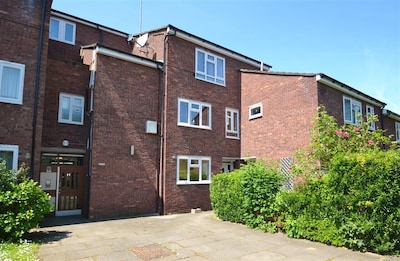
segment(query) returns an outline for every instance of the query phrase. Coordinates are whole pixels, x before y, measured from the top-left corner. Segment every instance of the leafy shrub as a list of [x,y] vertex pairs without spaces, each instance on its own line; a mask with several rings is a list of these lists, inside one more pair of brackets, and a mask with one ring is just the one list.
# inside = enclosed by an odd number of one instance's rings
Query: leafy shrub
[[52,211],[53,206],[49,204],[50,196],[41,189],[36,182],[27,178],[27,169],[23,166],[18,170],[6,171],[5,163],[1,161],[0,166],[0,237],[1,241],[14,241],[20,238],[30,229],[37,226],[39,221],[43,219],[44,215]]
[[213,176],[212,181],[210,187],[210,196],[213,209],[215,213],[219,218],[223,220],[228,221],[239,223],[244,223],[245,210],[243,207],[244,196],[241,181],[242,174],[241,170],[236,170],[229,173],[223,173]]
[[213,209],[217,216],[221,219],[239,223],[244,223],[253,228],[257,228],[270,231],[276,231],[276,225],[270,222],[275,220],[276,215],[275,206],[275,197],[282,184],[282,176],[276,168],[264,166],[261,162],[249,162],[246,164],[242,165],[240,170],[236,170],[230,173],[226,173],[215,175],[212,180],[210,187],[210,196]]
[[396,150],[381,151],[370,150],[356,153],[339,153],[331,160],[330,169],[326,175],[320,178],[311,178],[307,184],[299,187],[294,191],[282,191],[279,195],[279,209],[283,214],[281,218],[285,232],[292,237],[305,238],[338,246],[344,246],[363,251],[371,251],[384,254],[400,254],[400,151]]
[[247,225],[253,228],[259,228],[265,230],[271,230],[271,226],[267,224],[275,219],[276,215],[275,200],[276,196],[282,185],[283,177],[276,167],[270,166],[267,167],[259,161],[241,166],[241,171],[243,172],[242,181],[244,196],[243,206],[245,210],[245,214],[244,218]]

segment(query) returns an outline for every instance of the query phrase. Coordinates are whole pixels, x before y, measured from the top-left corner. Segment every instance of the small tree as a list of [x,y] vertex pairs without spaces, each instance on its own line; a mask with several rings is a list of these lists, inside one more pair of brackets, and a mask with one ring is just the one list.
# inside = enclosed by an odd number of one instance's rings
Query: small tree
[[45,214],[53,211],[53,206],[49,204],[50,195],[43,191],[37,183],[27,177],[28,169],[23,165],[17,170],[7,170],[4,161],[0,163],[0,241],[15,241],[19,239],[30,229],[38,226],[39,221],[43,219]]

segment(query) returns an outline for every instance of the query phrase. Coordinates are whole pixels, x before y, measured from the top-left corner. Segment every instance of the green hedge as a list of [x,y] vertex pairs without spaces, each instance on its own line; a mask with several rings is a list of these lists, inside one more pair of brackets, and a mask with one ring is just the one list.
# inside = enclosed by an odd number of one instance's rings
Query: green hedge
[[223,220],[228,221],[239,223],[244,223],[245,208],[243,208],[244,196],[241,181],[243,175],[240,170],[236,170],[229,173],[223,173],[213,176],[212,181],[210,187],[210,196],[213,209],[215,213],[219,218]]
[[329,172],[323,177],[310,180],[308,184],[292,192],[281,192],[279,196],[280,210],[282,214],[281,218],[286,233],[290,236],[298,238],[305,238],[339,246],[344,246],[354,249],[385,254],[400,254],[400,151],[396,150],[383,151],[371,150],[361,153],[339,153],[332,159]]
[[35,181],[26,178],[27,169],[23,167],[16,171],[15,170],[11,171],[6,170],[4,162],[0,162],[0,241],[17,241],[30,229],[36,227],[45,215],[53,210],[53,206],[49,204],[50,196],[41,189]]
[[276,215],[275,206],[275,197],[282,183],[282,176],[276,168],[264,166],[261,162],[249,162],[241,166],[241,170],[236,170],[230,173],[224,173],[213,176],[210,188],[210,196],[213,209],[216,214],[220,219],[240,223],[244,223],[253,228],[257,228],[265,230],[275,229],[275,225],[271,227],[269,222],[275,220]]

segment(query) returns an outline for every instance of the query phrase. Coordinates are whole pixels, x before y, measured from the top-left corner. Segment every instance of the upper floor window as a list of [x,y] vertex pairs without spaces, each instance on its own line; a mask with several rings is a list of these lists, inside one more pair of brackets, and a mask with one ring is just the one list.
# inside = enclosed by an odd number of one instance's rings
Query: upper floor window
[[75,43],[75,37],[76,25],[73,23],[67,21],[52,17],[51,19],[50,17],[50,36],[49,34],[50,39],[51,39],[67,43],[74,45]]
[[177,184],[209,184],[211,180],[211,157],[197,156],[177,156]]
[[178,125],[181,126],[196,127],[198,128],[211,129],[211,104],[190,100],[178,98]]
[[[366,112],[367,116],[371,116],[369,115],[373,116],[375,115],[374,111],[374,107],[367,105],[366,108]],[[369,126],[370,131],[371,130],[375,130],[375,122],[371,122]]]
[[76,95],[68,94],[64,93],[60,93],[59,108],[58,122],[63,123],[67,123],[74,124],[83,125],[84,102],[84,97]]
[[249,119],[253,119],[257,118],[262,117],[263,113],[262,103],[259,103],[249,106]]
[[400,141],[400,122],[395,122],[395,135],[396,141]]
[[361,103],[358,101],[348,97],[343,96],[343,108],[344,122],[347,123],[355,125],[359,125],[360,124],[362,120],[362,116]]
[[0,143],[0,162],[3,161],[5,161],[6,165],[6,169],[9,170],[13,169],[17,169],[18,161],[18,146],[16,145],[1,145]]
[[227,108],[226,109],[226,138],[234,138],[238,139],[239,137],[239,111],[235,109]]
[[23,98],[24,75],[25,71],[25,65],[11,62],[5,61],[0,60],[0,102],[10,103],[17,104],[22,104]]
[[204,80],[215,83],[221,85],[225,85],[225,59],[200,49],[196,49],[196,78]]

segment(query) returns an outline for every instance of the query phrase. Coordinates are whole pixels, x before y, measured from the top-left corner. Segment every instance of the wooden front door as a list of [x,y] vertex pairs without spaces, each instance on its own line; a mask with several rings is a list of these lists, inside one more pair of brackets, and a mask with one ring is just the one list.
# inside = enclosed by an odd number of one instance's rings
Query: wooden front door
[[40,180],[42,187],[42,189],[49,193],[52,198],[51,202],[55,203],[55,216],[77,215],[81,215],[85,202],[85,184],[86,170],[84,162],[84,155],[58,154],[43,153],[41,159],[41,175]]
[[61,165],[59,166],[58,193],[58,201],[56,215],[80,215],[83,208],[84,202],[84,188],[85,176],[84,172],[85,168],[82,166],[75,166]]

